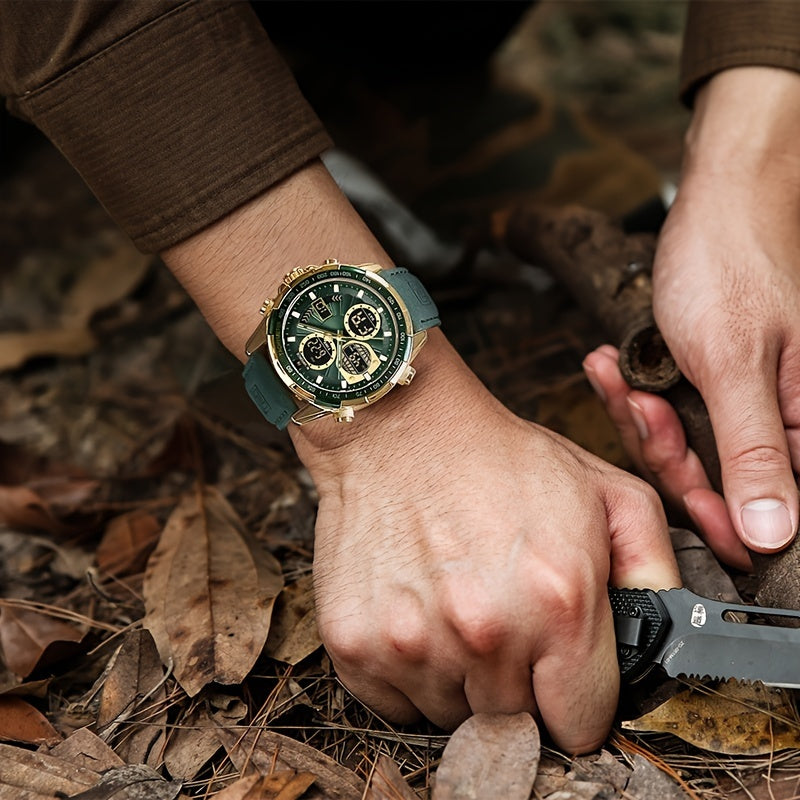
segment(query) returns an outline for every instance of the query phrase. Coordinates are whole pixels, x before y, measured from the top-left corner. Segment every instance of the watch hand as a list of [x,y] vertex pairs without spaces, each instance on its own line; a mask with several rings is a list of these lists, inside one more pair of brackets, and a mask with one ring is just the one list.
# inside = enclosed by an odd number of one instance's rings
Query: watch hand
[[302,327],[312,332],[320,334],[326,336],[337,337],[341,337],[341,334],[319,327],[311,325],[307,323],[303,322],[297,322],[298,327]]

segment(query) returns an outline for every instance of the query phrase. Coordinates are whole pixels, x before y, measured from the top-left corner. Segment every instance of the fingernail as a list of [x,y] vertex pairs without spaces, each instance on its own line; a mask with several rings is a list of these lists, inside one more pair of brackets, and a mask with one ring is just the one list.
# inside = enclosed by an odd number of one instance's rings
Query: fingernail
[[781,500],[769,498],[752,501],[743,506],[741,512],[742,527],[747,538],[752,545],[773,549],[778,548],[786,544],[793,538],[794,532],[789,510]]
[[595,370],[591,367],[584,364],[583,366],[586,377],[592,387],[603,403],[605,403],[607,399],[605,392],[599,382]]
[[644,440],[649,437],[649,431],[643,410],[639,404],[638,404],[629,396],[627,399],[628,406],[635,426],[640,439]]

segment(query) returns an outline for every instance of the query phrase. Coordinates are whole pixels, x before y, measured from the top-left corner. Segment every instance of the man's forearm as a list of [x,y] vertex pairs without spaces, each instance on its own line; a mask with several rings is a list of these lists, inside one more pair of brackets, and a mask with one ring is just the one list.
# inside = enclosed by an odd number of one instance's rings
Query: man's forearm
[[194,300],[223,344],[242,361],[245,357],[245,344],[258,320],[258,309],[265,298],[274,296],[281,280],[292,268],[335,258],[347,263],[375,262],[388,267],[391,260],[320,162],[314,161],[261,195],[195,235],[162,253],[163,259]]

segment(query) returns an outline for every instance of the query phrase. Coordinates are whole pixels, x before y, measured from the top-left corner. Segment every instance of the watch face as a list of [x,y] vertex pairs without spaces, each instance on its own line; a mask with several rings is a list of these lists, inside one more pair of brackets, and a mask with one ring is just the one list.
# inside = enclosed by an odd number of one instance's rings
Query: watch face
[[410,330],[403,308],[387,284],[374,273],[346,265],[339,265],[333,268],[316,271],[292,284],[270,315],[267,330],[270,350],[279,372],[286,382],[294,385],[316,405],[333,408],[356,403],[390,388],[393,379],[408,360],[411,348]]

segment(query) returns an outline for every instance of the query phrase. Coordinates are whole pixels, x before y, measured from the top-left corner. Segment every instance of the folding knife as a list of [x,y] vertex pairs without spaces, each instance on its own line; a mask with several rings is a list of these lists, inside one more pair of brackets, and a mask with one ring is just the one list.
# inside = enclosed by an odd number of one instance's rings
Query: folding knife
[[800,688],[800,626],[800,611],[734,604],[702,597],[686,589],[652,590],[611,588],[609,594],[615,625],[618,658],[622,680],[632,684],[645,677],[655,665],[660,665],[668,675],[717,679],[734,678],[788,688]]

